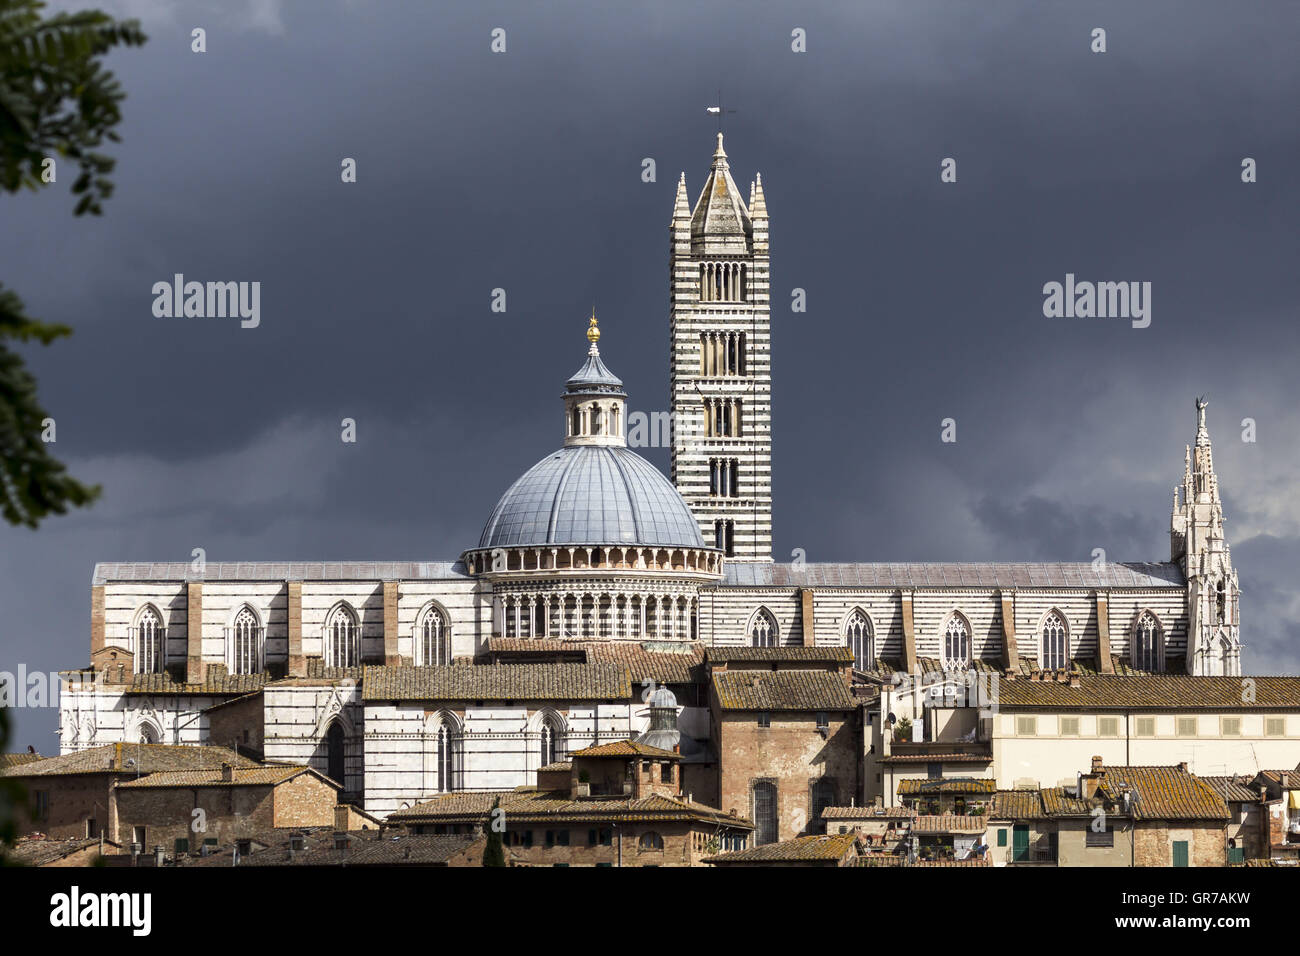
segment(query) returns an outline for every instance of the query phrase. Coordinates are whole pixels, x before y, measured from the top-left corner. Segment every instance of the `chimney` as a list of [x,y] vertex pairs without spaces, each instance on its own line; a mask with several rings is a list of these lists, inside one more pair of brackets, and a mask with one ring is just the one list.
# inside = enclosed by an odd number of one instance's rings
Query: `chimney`
[[1093,774],[1104,772],[1103,760],[1101,756],[1093,755],[1091,762],[1091,771]]
[[1178,763],[1178,770],[1182,773],[1188,773],[1188,765],[1186,761]]
[[233,769],[230,763],[224,761],[221,766],[221,782],[225,783],[229,783],[233,782]]
[[1290,772],[1285,770],[1280,772],[1279,777],[1281,790],[1289,790],[1291,786],[1291,779]]

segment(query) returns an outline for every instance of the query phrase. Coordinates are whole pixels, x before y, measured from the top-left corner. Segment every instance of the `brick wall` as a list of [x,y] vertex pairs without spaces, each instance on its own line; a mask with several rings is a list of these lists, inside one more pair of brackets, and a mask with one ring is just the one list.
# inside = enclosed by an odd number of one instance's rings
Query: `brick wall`
[[753,820],[751,785],[758,780],[771,780],[777,784],[778,841],[820,831],[818,822],[810,820],[812,783],[826,777],[833,783],[833,805],[845,805],[858,798],[860,744],[855,712],[830,713],[828,731],[825,737],[816,729],[816,712],[771,712],[769,727],[759,727],[757,713],[737,712],[715,713],[721,768],[719,778],[719,808]]

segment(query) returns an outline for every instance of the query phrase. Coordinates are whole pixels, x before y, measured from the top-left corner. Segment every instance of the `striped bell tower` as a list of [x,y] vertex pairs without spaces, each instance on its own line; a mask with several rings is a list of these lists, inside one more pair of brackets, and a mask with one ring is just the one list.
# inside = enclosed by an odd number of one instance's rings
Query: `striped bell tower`
[[722,550],[733,561],[772,561],[771,409],[768,217],[761,179],[756,174],[746,205],[731,175],[719,132],[710,173],[693,210],[688,204],[684,172],[679,181],[671,224],[670,267],[671,392],[673,435],[670,477],[698,520],[706,543]]

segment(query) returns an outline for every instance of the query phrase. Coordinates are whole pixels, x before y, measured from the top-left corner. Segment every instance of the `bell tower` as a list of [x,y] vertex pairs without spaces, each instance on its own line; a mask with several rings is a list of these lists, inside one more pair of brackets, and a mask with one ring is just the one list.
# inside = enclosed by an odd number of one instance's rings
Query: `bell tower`
[[1238,576],[1231,564],[1230,551],[1223,534],[1223,513],[1206,420],[1207,400],[1197,398],[1198,427],[1194,446],[1186,446],[1185,470],[1181,487],[1175,487],[1171,520],[1171,560],[1180,563],[1186,577],[1189,615],[1187,658],[1188,673],[1201,676],[1234,676],[1240,674],[1240,645]]
[[733,179],[719,131],[710,172],[693,210],[689,205],[684,172],[679,181],[670,228],[670,381],[672,412],[671,478],[699,522],[705,542],[722,550],[731,561],[772,561],[771,427],[769,222],[761,179],[756,173],[746,205]]

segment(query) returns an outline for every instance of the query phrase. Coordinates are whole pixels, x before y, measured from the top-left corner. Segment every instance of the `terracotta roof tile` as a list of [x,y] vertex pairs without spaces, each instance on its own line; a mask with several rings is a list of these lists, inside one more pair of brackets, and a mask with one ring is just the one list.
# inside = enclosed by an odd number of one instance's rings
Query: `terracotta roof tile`
[[1227,802],[1241,802],[1256,803],[1260,802],[1260,793],[1249,786],[1249,778],[1229,776],[1198,776],[1201,780]]
[[305,773],[313,774],[335,787],[340,786],[310,768],[299,766],[268,766],[232,770],[232,781],[223,781],[221,769],[154,772],[140,778],[119,783],[118,788],[172,788],[269,786],[284,782]]
[[116,743],[53,757],[0,770],[0,776],[27,777],[93,773],[146,774],[164,771],[207,769],[219,769],[223,763],[229,763],[232,767],[249,768],[262,766],[256,762],[223,747],[213,746]]
[[528,657],[547,659],[578,657],[585,662],[615,664],[626,668],[632,681],[638,683],[650,682],[678,684],[702,683],[706,680],[703,668],[704,646],[697,642],[643,641],[577,641],[550,639],[509,638],[493,637],[488,641],[487,654],[494,659],[509,662]]
[[705,659],[710,662],[750,661],[771,662],[789,661],[850,663],[855,660],[852,650],[845,645],[756,647],[743,645],[735,646],[715,645],[705,649]]
[[898,781],[897,795],[962,794],[996,794],[996,781],[990,778],[963,778],[905,779]]
[[1044,808],[1041,793],[1036,789],[1016,789],[1014,790],[999,790],[994,795],[990,812],[990,819],[1029,820],[1045,819],[1049,816]]
[[446,794],[394,812],[386,819],[389,824],[417,824],[463,822],[479,822],[489,814],[497,799],[511,823],[550,823],[687,821],[694,820],[752,830],[750,822],[691,800],[655,795],[635,799],[629,795],[574,797],[563,791],[545,791],[530,787],[509,791]]
[[633,695],[627,669],[611,664],[537,664],[516,664],[420,667],[406,666],[370,666],[363,669],[362,690],[364,700],[564,700],[629,700]]
[[957,814],[945,814],[929,815],[923,814],[917,816],[911,829],[917,833],[941,834],[960,833],[983,833],[987,827],[987,817]]
[[914,811],[903,807],[825,807],[821,819],[850,820],[911,818],[916,815]]
[[852,711],[857,705],[843,677],[827,671],[755,671],[738,670],[715,673],[712,679],[721,709],[725,711]]
[[1249,703],[1243,700],[1243,679],[1238,677],[1201,677],[1186,675],[1121,676],[1084,674],[1079,677],[1079,687],[1073,689],[1068,683],[1019,679],[998,681],[998,706],[1003,710],[1028,709],[1104,710],[1110,709],[1167,710],[1171,709],[1220,710],[1300,709],[1300,677],[1253,677],[1255,700]]
[[705,857],[703,862],[721,865],[753,863],[808,862],[837,861],[856,851],[857,833],[851,832],[846,834],[822,835],[813,835]]
[[679,759],[681,754],[629,740],[593,746],[571,753],[569,758],[644,757],[658,759]]

